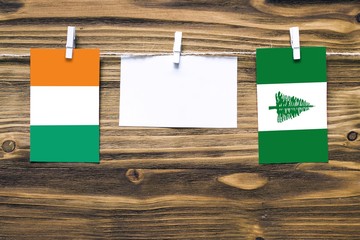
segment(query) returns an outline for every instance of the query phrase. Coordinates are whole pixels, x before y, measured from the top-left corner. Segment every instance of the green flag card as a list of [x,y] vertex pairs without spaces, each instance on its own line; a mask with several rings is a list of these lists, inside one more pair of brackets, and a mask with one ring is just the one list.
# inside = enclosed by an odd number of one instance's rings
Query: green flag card
[[256,54],[257,90],[259,158],[259,164],[284,163],[321,162],[328,162],[327,119],[327,88],[326,65],[326,49],[323,47],[301,47],[301,59],[297,61],[293,60],[292,48],[279,48],[257,49]]

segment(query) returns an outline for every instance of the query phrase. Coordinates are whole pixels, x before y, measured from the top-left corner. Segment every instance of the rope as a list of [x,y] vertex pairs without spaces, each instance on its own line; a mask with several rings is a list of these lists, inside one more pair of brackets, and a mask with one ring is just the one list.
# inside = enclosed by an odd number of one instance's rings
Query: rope
[[[237,52],[182,52],[181,55],[184,56],[190,55],[197,56],[229,56],[254,55],[257,53],[254,51],[241,51]],[[163,53],[159,52],[141,53],[119,52],[104,52],[99,54],[101,57],[114,56],[122,57],[137,56],[162,56],[171,55],[174,53]],[[326,55],[329,56],[360,56],[360,52],[327,52]],[[15,58],[30,57],[30,54],[0,54],[0,57],[7,57],[11,58],[11,57]]]

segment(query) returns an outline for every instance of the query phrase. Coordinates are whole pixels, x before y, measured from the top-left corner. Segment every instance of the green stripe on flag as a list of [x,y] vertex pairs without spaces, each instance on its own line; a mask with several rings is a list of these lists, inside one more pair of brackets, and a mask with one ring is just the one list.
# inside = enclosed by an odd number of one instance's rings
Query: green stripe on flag
[[55,125],[47,126],[41,125],[43,126],[30,126],[30,147],[31,145],[30,158],[30,162],[84,162],[99,163],[99,125],[61,125],[59,126]]
[[326,47],[301,47],[301,60],[293,60],[292,48],[271,48],[257,49],[256,54],[257,84],[293,83],[320,82],[327,82],[326,73]]
[[282,163],[288,163],[319,162],[328,162],[328,152],[327,129],[317,129],[313,130],[304,130],[270,131],[259,132],[258,136],[259,146],[259,164]]

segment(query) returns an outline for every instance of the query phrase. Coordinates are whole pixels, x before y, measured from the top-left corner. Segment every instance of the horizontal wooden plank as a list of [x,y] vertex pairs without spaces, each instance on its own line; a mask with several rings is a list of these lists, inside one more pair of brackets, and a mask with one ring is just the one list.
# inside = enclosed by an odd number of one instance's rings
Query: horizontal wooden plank
[[360,11],[359,5],[354,1],[343,3],[308,5],[290,3],[286,4],[269,4],[265,0],[239,1],[227,1],[219,0],[212,3],[201,1],[118,1],[110,0],[98,2],[87,0],[49,2],[45,0],[35,1],[16,1],[8,6],[4,4],[4,9],[0,18],[0,31],[0,53],[29,53],[29,48],[50,47],[60,48],[64,47],[66,39],[66,25],[77,25],[77,48],[99,48],[103,51],[142,52],[172,52],[173,31],[183,31],[183,51],[235,51],[254,50],[260,47],[266,47],[289,46],[289,27],[296,25],[301,28],[301,45],[306,46],[326,46],[329,51],[360,52],[360,46],[358,37],[360,29],[356,16]]
[[311,237],[322,239],[342,239],[360,234],[359,221],[360,206],[359,201],[360,190],[358,183],[360,165],[343,161],[333,161],[327,164],[275,165],[260,166],[249,169],[242,167],[230,170],[210,169],[205,170],[185,169],[152,170],[148,169],[120,169],[112,162],[104,164],[27,164],[26,168],[19,163],[0,168],[0,207],[1,211],[0,228],[3,237],[9,237],[24,233],[28,237],[53,238],[60,235],[74,238],[94,238],[101,237],[128,239],[193,239],[197,238],[212,239],[236,238],[253,239],[260,236],[266,239],[293,239]]
[[[122,160],[117,164],[124,167],[143,167],[141,168],[168,167],[227,167],[231,168],[235,165],[244,163],[257,166],[257,123],[255,69],[255,56],[240,56],[238,64],[238,129],[186,129],[152,128],[130,128],[118,126],[118,110],[120,78],[120,58],[106,58],[102,59],[100,124],[101,128],[101,157],[102,161]],[[360,140],[349,141],[346,136],[351,131],[360,131],[359,121],[360,115],[358,108],[360,101],[360,88],[357,77],[359,59],[348,60],[350,57],[328,56],[328,119],[330,160],[357,159],[360,146]],[[12,61],[7,61],[0,62],[0,74],[4,77],[0,102],[4,103],[0,111],[2,117],[0,129],[0,143],[9,140],[15,141],[16,147],[15,151],[3,155],[3,160],[10,159],[26,160],[29,155],[29,79],[29,63],[23,59],[12,58]],[[12,63],[15,70],[8,72],[8,66]],[[71,142],[68,147],[76,147],[76,143]]]
[[[357,0],[290,0],[216,0],[212,1],[194,0],[125,0],[119,1],[67,0],[57,1],[35,0],[9,0],[0,2],[0,239],[246,239],[250,240],[287,239],[342,240],[357,239],[360,234],[360,171],[360,141],[357,135],[360,131],[360,84],[359,80],[360,48],[360,6]],[[127,128],[118,126],[120,78],[120,58],[105,53],[172,53],[174,31],[183,31],[183,52],[245,52],[251,55],[238,54],[238,129]],[[250,54],[260,47],[289,47],[289,28],[299,25],[301,46],[327,46],[329,154],[330,162],[326,164],[295,164],[259,165],[257,155],[257,129],[255,55]],[[101,48],[101,97],[100,116],[101,138],[101,164],[53,164],[29,163],[29,75],[29,48],[64,48],[66,40],[66,28],[69,24],[77,27],[77,48]],[[76,148],[76,142],[69,141],[68,148]],[[333,55],[339,53],[356,53],[347,56]]]

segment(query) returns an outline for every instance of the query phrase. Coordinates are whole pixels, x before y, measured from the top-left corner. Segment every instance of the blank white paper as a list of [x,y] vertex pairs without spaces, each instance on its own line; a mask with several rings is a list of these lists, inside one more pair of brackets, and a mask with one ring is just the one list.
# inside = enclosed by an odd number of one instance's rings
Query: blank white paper
[[121,66],[120,105],[119,126],[165,127],[186,128],[237,128],[237,57],[231,57],[185,56],[181,56],[180,63],[177,65],[172,62],[173,56],[153,56],[149,57],[121,57]]

